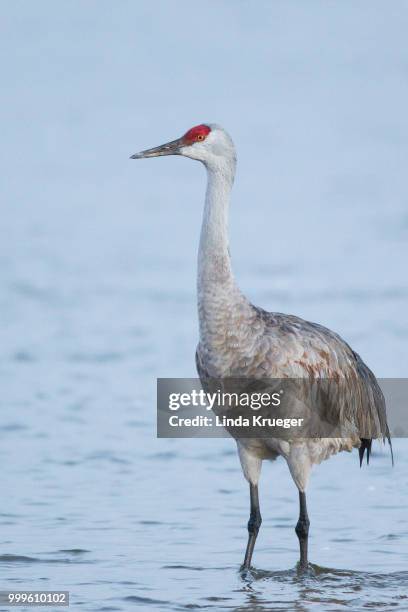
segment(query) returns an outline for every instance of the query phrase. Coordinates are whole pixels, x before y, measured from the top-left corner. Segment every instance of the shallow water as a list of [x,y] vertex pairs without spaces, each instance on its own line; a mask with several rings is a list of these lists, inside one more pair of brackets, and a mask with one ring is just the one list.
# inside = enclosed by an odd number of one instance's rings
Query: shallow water
[[[387,453],[374,453],[371,467],[359,469],[356,454],[332,459],[315,471],[309,490],[309,511],[311,519],[310,557],[314,564],[307,576],[297,575],[297,540],[293,528],[297,518],[297,495],[283,462],[265,466],[261,490],[261,501],[264,520],[254,556],[254,570],[241,574],[239,568],[246,542],[247,492],[232,445],[226,440],[193,440],[151,441],[151,425],[130,421],[125,410],[100,413],[87,409],[80,426],[73,418],[61,419],[58,428],[64,439],[52,441],[52,436],[15,428],[3,435],[3,463],[8,467],[4,485],[8,491],[1,516],[2,534],[2,588],[70,589],[73,608],[81,605],[87,610],[127,610],[136,605],[164,609],[303,610],[380,609],[407,609],[408,518],[406,511],[406,442],[395,441],[396,466],[392,470]],[[95,423],[98,435],[90,436],[85,431]],[[150,439],[138,448],[137,440]]]
[[204,188],[203,170],[185,159],[127,161],[132,152],[174,137],[198,121],[215,119],[229,128],[237,142],[240,160],[231,218],[231,251],[240,285],[257,305],[321,322],[343,335],[379,376],[407,376],[408,298],[406,271],[408,226],[406,173],[408,118],[406,23],[408,14],[402,3],[371,2],[369,17],[365,5],[313,3],[260,2],[247,4],[209,3],[202,7],[199,29],[192,3],[180,3],[123,2],[112,12],[110,2],[89,2],[78,8],[41,1],[19,10],[17,2],[4,7],[2,42],[12,51],[3,70],[7,81],[1,103],[5,118],[2,137],[3,211],[0,229],[0,373],[2,382],[0,428],[0,589],[70,590],[72,607],[91,611],[126,610],[408,610],[407,440],[394,440],[395,468],[385,448],[376,447],[370,466],[359,469],[357,452],[336,457],[315,469],[308,492],[311,570],[307,576],[297,575],[297,492],[282,461],[264,465],[260,491],[263,522],[254,557],[254,571],[242,575],[239,569],[246,542],[248,495],[232,440],[157,440],[155,436],[155,386],[157,377],[193,377],[196,339],[195,263]]

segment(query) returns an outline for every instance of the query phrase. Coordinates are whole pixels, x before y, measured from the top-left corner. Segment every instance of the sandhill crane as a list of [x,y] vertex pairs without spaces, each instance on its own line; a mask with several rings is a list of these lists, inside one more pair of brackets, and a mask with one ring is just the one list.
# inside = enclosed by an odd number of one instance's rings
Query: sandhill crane
[[[155,148],[145,150],[130,157],[136,159],[170,155],[181,155],[202,162],[206,168],[208,178],[198,257],[198,282],[199,343],[196,354],[197,369],[203,386],[210,377],[218,379],[237,376],[252,378],[331,378],[345,380],[353,399],[349,407],[348,434],[339,438],[301,439],[288,441],[271,437],[264,439],[236,439],[238,452],[244,476],[249,483],[250,495],[250,516],[248,524],[248,539],[243,566],[249,569],[261,521],[258,487],[262,461],[283,456],[299,492],[300,514],[295,530],[299,540],[301,570],[308,568],[308,544],[309,522],[306,503],[306,490],[312,466],[340,451],[359,448],[360,466],[366,450],[369,460],[372,438],[387,438],[391,447],[384,397],[373,374],[361,359],[342,338],[327,328],[291,315],[267,312],[252,305],[239,289],[233,277],[228,245],[228,217],[230,194],[233,185],[236,165],[236,154],[232,140],[225,130],[216,124],[202,124],[190,129],[181,138]],[[329,411],[340,411],[337,397],[327,399]],[[361,425],[370,423],[372,433],[371,437],[360,437]]]

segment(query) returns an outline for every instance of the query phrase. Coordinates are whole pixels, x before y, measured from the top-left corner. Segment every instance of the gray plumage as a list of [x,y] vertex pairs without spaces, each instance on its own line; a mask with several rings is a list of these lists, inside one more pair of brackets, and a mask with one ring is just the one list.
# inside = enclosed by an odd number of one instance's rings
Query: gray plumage
[[312,401],[302,408],[306,416],[340,426],[339,435],[329,437],[275,438],[273,429],[261,438],[235,438],[244,475],[250,486],[250,519],[248,523],[248,541],[243,568],[249,568],[261,520],[258,492],[258,483],[263,460],[284,456],[299,493],[299,519],[296,528],[300,546],[300,567],[306,570],[308,563],[308,543],[309,521],[307,513],[305,492],[312,466],[340,451],[359,448],[360,464],[365,450],[368,459],[373,439],[388,439],[391,447],[384,397],[373,373],[362,360],[341,337],[327,328],[291,315],[267,312],[252,305],[240,291],[233,276],[228,244],[228,211],[236,164],[235,148],[229,135],[221,127],[214,124],[202,124],[190,130],[181,138],[161,146],[136,154],[133,158],[151,157],[175,154],[201,161],[206,167],[208,178],[199,250],[197,289],[200,338],[196,354],[197,369],[204,389],[209,388],[211,381],[233,378],[248,380],[248,384],[266,379],[295,379],[300,381],[300,393],[315,381],[321,385]]

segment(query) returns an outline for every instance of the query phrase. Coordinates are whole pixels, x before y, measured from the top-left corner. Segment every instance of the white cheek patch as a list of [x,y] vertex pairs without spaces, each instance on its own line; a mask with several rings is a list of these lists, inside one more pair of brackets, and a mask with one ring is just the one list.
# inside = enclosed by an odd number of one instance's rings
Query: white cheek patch
[[204,145],[204,142],[197,143],[192,144],[194,145],[189,145],[185,146],[180,149],[180,153],[185,156],[194,159],[202,161],[207,159],[209,152]]
[[189,152],[191,151],[192,147],[192,145],[182,145],[184,146],[180,147],[179,151],[182,155],[189,156]]

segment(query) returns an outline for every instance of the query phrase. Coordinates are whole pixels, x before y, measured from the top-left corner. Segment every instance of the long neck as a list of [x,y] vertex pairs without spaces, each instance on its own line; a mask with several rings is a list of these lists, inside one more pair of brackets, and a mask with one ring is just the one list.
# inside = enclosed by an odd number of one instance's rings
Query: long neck
[[207,185],[198,256],[198,288],[204,288],[214,282],[229,282],[233,280],[229,253],[228,232],[228,223],[230,195],[234,178],[234,168],[207,169]]
[[230,195],[234,179],[235,162],[213,169],[207,167],[208,179],[198,257],[198,281],[197,286],[200,329],[200,340],[205,336],[215,336],[228,326],[233,318],[233,314],[235,309],[247,302],[240,292],[233,277],[229,252],[228,231],[228,219]]

